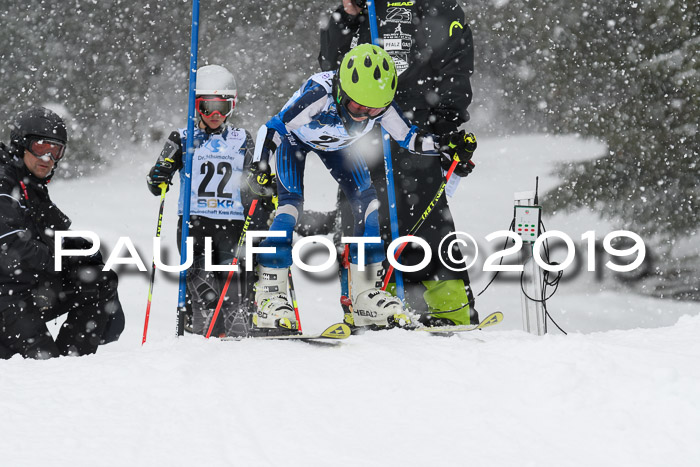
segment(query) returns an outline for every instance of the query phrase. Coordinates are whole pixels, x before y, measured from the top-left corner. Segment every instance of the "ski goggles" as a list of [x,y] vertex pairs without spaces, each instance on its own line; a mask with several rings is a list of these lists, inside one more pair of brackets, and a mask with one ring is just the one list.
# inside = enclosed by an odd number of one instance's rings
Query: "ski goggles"
[[218,112],[224,118],[228,117],[232,113],[235,106],[235,102],[234,98],[206,97],[198,97],[195,101],[197,111],[202,115],[209,117]]
[[45,139],[34,139],[29,141],[28,147],[26,149],[33,155],[38,158],[44,158],[48,156],[53,162],[58,162],[63,156],[65,152],[65,144],[58,141]]
[[354,117],[359,118],[363,118],[365,117],[374,119],[380,116],[387,111],[388,107],[374,108],[361,105],[351,99],[348,99],[345,106],[349,113]]
[[378,108],[364,106],[354,101],[341,89],[339,89],[339,95],[338,102],[351,116],[357,119],[361,119],[366,118],[373,119],[377,118],[383,114],[388,110],[389,106]]

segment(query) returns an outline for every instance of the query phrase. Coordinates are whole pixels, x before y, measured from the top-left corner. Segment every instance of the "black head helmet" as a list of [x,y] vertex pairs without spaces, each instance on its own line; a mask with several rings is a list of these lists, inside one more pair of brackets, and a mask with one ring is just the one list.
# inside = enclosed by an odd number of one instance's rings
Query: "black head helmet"
[[43,107],[35,107],[19,113],[11,125],[10,141],[13,146],[27,149],[30,139],[35,138],[54,140],[59,142],[65,145],[67,141],[67,132],[65,123],[57,114],[50,110]]

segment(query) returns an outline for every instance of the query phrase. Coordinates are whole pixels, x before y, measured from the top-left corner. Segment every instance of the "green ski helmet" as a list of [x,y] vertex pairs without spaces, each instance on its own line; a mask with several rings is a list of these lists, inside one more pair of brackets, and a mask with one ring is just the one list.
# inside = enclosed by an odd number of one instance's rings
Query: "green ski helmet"
[[347,106],[346,97],[363,106],[378,109],[388,107],[393,100],[396,92],[398,78],[394,62],[388,53],[380,47],[370,44],[362,44],[350,50],[344,57],[338,72],[338,88],[335,98],[337,103]]

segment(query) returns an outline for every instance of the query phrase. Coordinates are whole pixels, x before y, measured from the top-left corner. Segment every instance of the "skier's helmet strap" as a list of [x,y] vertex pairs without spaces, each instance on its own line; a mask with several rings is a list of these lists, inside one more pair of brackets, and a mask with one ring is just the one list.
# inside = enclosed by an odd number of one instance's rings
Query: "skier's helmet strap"
[[232,98],[234,107],[237,102],[237,88],[235,79],[232,73],[228,71],[225,67],[217,65],[207,65],[198,69],[197,74],[195,91],[197,96],[219,96],[223,98]]
[[394,98],[397,86],[397,75],[395,65],[389,54],[383,48],[370,44],[361,44],[348,52],[344,57],[339,70],[339,86],[343,93],[360,105],[372,108],[381,108],[389,106]]
[[58,142],[65,146],[67,139],[67,132],[65,123],[57,114],[50,110],[43,107],[35,107],[19,113],[11,125],[11,131],[10,135],[11,143],[23,148],[28,148],[30,140],[39,139],[44,139]]

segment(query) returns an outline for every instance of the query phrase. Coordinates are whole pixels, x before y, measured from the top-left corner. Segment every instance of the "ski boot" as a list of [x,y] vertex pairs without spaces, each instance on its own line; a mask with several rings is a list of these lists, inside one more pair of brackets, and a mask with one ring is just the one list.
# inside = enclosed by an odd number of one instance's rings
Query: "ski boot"
[[194,333],[193,314],[191,307],[187,307],[185,314],[184,319],[183,329],[185,333],[192,334]]
[[258,265],[258,280],[255,285],[255,299],[256,311],[253,317],[253,330],[285,330],[292,334],[298,330],[295,312],[289,302],[287,295],[287,278],[288,272],[286,268],[271,268]]
[[414,326],[410,315],[404,310],[402,301],[388,292],[381,290],[381,286],[383,274],[383,267],[381,263],[374,263],[365,266],[365,271],[360,272],[357,264],[350,264],[350,277],[352,304],[352,321],[355,327],[365,327],[372,329],[390,328],[396,326],[409,328]]
[[[193,334],[202,335],[206,335],[208,331],[218,300],[218,286],[215,274],[204,269],[203,259],[197,258],[192,266],[187,272],[187,289],[191,298],[191,304],[185,317],[184,330]],[[220,332],[211,334],[218,337]],[[216,331],[222,331],[218,328]]]
[[479,317],[474,305],[475,301],[469,284],[465,284],[462,279],[454,279],[438,281],[422,281],[426,288],[423,297],[430,311],[421,315],[420,322],[424,325],[430,327],[451,326],[458,325],[479,324]]
[[245,308],[237,308],[239,309],[231,310],[224,314],[224,324],[226,337],[228,337],[239,340],[249,336],[249,317],[250,315]]

